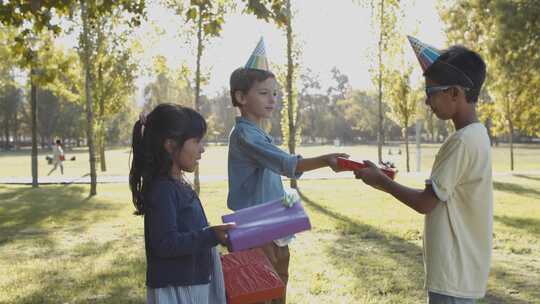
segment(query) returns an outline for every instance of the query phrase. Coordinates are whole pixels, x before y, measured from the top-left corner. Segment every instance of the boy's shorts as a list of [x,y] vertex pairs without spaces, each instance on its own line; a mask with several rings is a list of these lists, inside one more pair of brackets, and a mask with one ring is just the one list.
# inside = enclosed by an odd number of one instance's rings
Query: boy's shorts
[[445,295],[431,292],[428,292],[428,304],[473,304],[476,302],[475,299],[466,298],[462,298]]

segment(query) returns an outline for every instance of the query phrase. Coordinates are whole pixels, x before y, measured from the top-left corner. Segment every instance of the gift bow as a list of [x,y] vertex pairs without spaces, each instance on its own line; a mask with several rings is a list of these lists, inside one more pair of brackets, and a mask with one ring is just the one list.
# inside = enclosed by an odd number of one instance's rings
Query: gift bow
[[297,190],[295,189],[286,189],[285,192],[284,198],[282,202],[284,206],[291,208],[296,202],[300,201],[300,196]]

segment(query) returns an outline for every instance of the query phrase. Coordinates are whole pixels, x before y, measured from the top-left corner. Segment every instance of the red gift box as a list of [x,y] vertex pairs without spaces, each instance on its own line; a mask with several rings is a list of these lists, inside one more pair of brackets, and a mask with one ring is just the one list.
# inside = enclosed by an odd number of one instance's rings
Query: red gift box
[[[338,166],[342,169],[350,170],[353,171],[361,169],[368,167],[368,165],[362,162],[358,162],[345,158],[339,157],[337,158],[338,164]],[[397,170],[386,166],[381,166],[383,167],[379,167],[385,175],[386,175],[392,179],[394,179],[397,172]]]
[[283,297],[285,292],[285,286],[261,248],[254,249],[232,253],[221,256],[227,300],[227,304],[243,304],[256,303]]

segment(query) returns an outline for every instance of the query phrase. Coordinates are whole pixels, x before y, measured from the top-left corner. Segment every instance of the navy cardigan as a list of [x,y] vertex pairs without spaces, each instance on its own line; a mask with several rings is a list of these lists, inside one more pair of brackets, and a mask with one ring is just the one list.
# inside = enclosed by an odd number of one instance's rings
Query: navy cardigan
[[212,266],[211,248],[217,245],[218,241],[214,231],[207,229],[208,223],[198,196],[189,186],[168,177],[160,177],[153,183],[147,196],[144,223],[145,244],[147,264],[146,285],[152,288],[158,288],[170,286],[177,286],[196,285],[209,283]]

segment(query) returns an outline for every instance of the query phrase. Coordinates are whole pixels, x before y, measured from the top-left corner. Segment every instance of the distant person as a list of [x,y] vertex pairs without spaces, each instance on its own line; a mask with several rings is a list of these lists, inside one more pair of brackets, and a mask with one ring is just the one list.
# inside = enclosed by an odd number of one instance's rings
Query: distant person
[[194,171],[204,151],[203,140],[207,127],[205,120],[200,114],[192,109],[173,104],[159,104],[146,117],[142,116],[134,125],[132,146],[133,156],[129,180],[132,197],[138,215],[144,215],[144,233],[147,267],[146,272],[147,304],[226,304],[224,282],[220,259],[216,246],[220,244],[229,245],[227,231],[235,226],[233,224],[209,225],[199,197],[185,178],[184,173]]
[[371,167],[355,171],[355,176],[374,188],[387,192],[406,205],[425,216],[423,244],[424,256],[425,280],[429,304],[471,304],[485,295],[490,267],[493,230],[493,194],[491,148],[488,133],[484,125],[479,122],[476,112],[476,104],[486,73],[485,63],[477,53],[461,46],[454,46],[440,53],[435,49],[411,37],[411,43],[416,52],[422,66],[426,83],[426,103],[433,111],[439,119],[452,121],[456,131],[448,137],[438,152],[430,176],[423,190],[415,189],[399,184],[386,176],[373,164],[369,163]]
[[53,146],[53,157],[52,162],[54,166],[53,167],[49,172],[47,175],[49,175],[53,172],[59,167],[60,167],[61,174],[63,175],[64,168],[63,166],[63,162],[65,158],[64,152],[61,143],[62,142],[58,139]]

